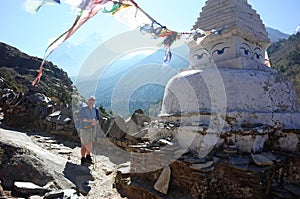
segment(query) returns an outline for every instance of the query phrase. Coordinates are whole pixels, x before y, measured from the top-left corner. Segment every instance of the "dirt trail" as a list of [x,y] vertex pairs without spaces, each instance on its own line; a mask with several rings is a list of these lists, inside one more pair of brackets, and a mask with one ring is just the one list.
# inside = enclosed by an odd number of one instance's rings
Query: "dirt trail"
[[[102,155],[94,155],[93,157],[95,164],[88,166],[84,166],[80,165],[80,145],[75,142],[57,139],[53,136],[49,135],[40,135],[34,134],[28,135],[28,134],[0,129],[1,135],[6,135],[9,133],[13,136],[17,136],[26,138],[26,140],[28,136],[36,146],[32,147],[41,148],[40,151],[45,150],[53,155],[53,157],[58,157],[55,159],[65,161],[65,170],[63,171],[63,175],[74,184],[76,184],[78,188],[81,189],[87,190],[87,195],[78,197],[79,198],[102,199],[118,199],[122,198],[115,188],[113,188],[114,178],[116,174],[116,170],[118,166],[110,161],[109,158]],[[85,187],[78,187],[81,183]],[[87,175],[83,175],[86,171]],[[10,139],[8,135],[7,138]],[[15,138],[11,138],[12,140]]]

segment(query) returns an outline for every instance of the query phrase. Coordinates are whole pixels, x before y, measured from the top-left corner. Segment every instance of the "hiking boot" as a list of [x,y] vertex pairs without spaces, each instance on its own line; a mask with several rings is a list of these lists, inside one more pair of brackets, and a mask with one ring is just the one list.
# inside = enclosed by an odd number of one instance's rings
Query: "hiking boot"
[[86,161],[86,158],[85,157],[81,157],[81,165],[84,165]]
[[92,164],[93,164],[92,157],[89,155],[87,155],[86,158],[85,158],[87,163]]

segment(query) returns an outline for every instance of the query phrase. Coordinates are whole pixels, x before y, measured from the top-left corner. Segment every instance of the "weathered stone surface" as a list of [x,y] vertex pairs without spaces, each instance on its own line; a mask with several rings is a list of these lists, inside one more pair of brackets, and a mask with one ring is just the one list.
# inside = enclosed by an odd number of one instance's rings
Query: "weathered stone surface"
[[268,166],[273,165],[273,162],[268,158],[262,155],[258,154],[251,154],[251,156],[253,160],[255,163],[256,164],[260,166]]
[[[6,189],[12,189],[13,185],[15,181],[24,181],[31,182],[37,185],[42,187],[46,185],[49,181],[54,181],[59,184],[63,188],[68,188],[74,185],[63,176],[63,171],[67,161],[60,157],[51,153],[44,149],[36,145],[31,141],[29,137],[22,133],[1,129],[0,132],[0,144],[2,149],[3,147],[5,151],[1,157],[2,165],[1,163],[0,169],[2,184]],[[5,162],[13,162],[13,164],[5,164]]]
[[25,195],[29,196],[32,195],[43,195],[47,192],[50,191],[31,182],[14,182],[14,190],[19,193]]
[[76,190],[72,189],[67,189],[63,190],[57,190],[49,192],[44,195],[44,199],[52,199],[65,198],[74,199],[78,198],[78,196]]
[[107,132],[107,136],[108,135],[113,138],[120,139],[124,137],[125,136],[128,129],[128,127],[123,118],[119,116],[118,116],[114,118],[110,127]]
[[223,151],[217,151],[215,155],[219,158],[227,158],[230,156],[228,154]]
[[229,147],[225,148],[224,147],[223,151],[228,154],[237,154],[238,150],[235,148],[227,148]]
[[264,155],[262,156],[266,157],[272,161],[278,160],[277,159],[276,155],[272,154],[274,153],[268,152],[262,152],[261,155]]
[[129,174],[131,171],[131,167],[130,162],[128,162],[118,165],[117,171],[121,172],[123,174]]
[[264,136],[257,135],[255,138],[253,145],[253,152],[256,153],[261,153],[263,150],[264,144],[268,139],[268,135],[262,135]]
[[184,158],[184,161],[191,164],[204,163],[207,161],[206,158],[196,158],[188,156],[189,157]]
[[280,148],[284,151],[291,152],[295,152],[299,150],[298,146],[299,142],[299,139],[297,135],[292,133],[288,133],[290,134],[284,134],[284,136],[283,137],[279,139]]
[[168,192],[170,178],[171,174],[171,170],[169,166],[165,167],[164,167],[158,179],[154,185],[154,189],[164,194],[167,194]]
[[284,186],[284,190],[285,189],[297,197],[300,197],[300,187],[293,184],[288,184]]
[[204,163],[193,164],[192,163],[191,168],[197,170],[201,170],[212,166],[214,163],[213,161],[209,161]]
[[145,115],[143,111],[140,109],[139,109],[135,111],[131,117],[131,118],[137,126],[141,127],[143,126],[145,122],[150,122],[151,120],[151,118],[149,116]]
[[251,153],[252,147],[253,149],[254,139],[252,135],[236,135],[235,138],[236,140],[235,144],[239,150],[239,151],[247,153]]
[[49,192],[44,195],[44,199],[50,199],[63,198],[64,196],[64,191],[62,190],[56,190],[58,191],[53,191]]
[[64,177],[71,181],[79,190],[83,195],[87,195],[91,189],[90,185],[88,183],[89,181],[93,181],[94,179],[94,178],[91,173],[89,168],[84,166],[75,164],[73,163],[67,162],[64,169],[63,173]]
[[57,152],[60,154],[71,154],[73,152],[70,150],[62,150],[64,149],[60,150]]
[[274,187],[271,192],[271,195],[276,198],[276,197],[279,198],[288,199],[292,197],[291,193],[290,193],[286,190],[282,188],[278,187]]
[[228,160],[229,163],[235,165],[249,164],[250,160],[250,158],[248,157],[230,157]]

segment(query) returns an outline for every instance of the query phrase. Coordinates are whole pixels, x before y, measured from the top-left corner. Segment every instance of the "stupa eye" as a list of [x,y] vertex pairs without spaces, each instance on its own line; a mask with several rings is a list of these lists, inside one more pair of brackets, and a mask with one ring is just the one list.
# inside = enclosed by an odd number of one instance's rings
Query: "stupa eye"
[[213,54],[217,53],[215,54],[220,55],[224,54],[225,50],[226,49],[230,47],[225,47],[221,49],[222,50],[217,49],[213,51]]
[[204,55],[208,56],[207,53],[202,53],[200,54],[195,54],[194,57],[195,57],[199,60],[203,59]]
[[259,60],[260,58],[261,56],[262,58],[262,55],[257,53],[254,53],[254,57]]
[[244,54],[248,56],[249,54],[250,56],[250,50],[243,47],[239,48],[242,50]]

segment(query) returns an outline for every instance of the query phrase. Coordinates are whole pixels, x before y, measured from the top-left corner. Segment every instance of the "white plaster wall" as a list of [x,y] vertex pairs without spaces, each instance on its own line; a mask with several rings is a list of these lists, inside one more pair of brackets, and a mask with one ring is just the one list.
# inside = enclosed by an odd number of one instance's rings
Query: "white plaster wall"
[[225,110],[230,112],[235,111],[239,112],[270,113],[299,112],[299,107],[296,94],[291,83],[281,76],[276,73],[265,71],[252,70],[216,69],[207,69],[203,70],[196,70],[186,71],[177,75],[170,80],[167,85],[164,96],[162,108],[162,114],[200,112],[204,110],[206,111]]

